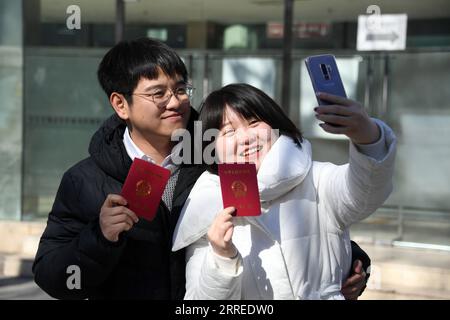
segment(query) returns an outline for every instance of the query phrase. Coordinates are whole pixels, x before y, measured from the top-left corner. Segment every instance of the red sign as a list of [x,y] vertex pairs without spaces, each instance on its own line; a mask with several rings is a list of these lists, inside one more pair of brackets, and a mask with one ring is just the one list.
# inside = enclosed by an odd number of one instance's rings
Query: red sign
[[[329,33],[331,28],[329,23],[311,23],[295,23],[293,26],[293,33],[296,38],[304,39],[327,36]],[[267,38],[272,39],[279,39],[283,38],[284,31],[282,23],[274,22],[268,22],[266,30]]]

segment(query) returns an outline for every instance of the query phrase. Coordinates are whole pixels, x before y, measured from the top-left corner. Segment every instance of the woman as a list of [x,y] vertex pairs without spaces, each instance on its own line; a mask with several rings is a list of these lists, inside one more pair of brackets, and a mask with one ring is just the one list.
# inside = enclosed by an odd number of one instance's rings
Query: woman
[[[219,162],[252,162],[256,165],[262,215],[258,217],[233,217],[234,208],[223,208],[217,166],[213,164],[198,179],[183,209],[175,231],[173,251],[187,246],[186,289],[185,299],[342,299],[341,288],[351,268],[351,250],[348,229],[350,225],[365,218],[381,206],[391,191],[396,139],[391,129],[379,120],[371,119],[360,105],[352,100],[321,93],[319,99],[330,101],[330,105],[315,108],[317,118],[322,121],[321,126],[326,132],[345,135],[350,139],[349,164],[340,166],[312,161],[310,145],[276,103],[262,91],[245,84],[233,84],[211,93],[204,102],[200,117],[205,130],[216,128],[220,130],[215,141],[215,153]],[[277,128],[280,134],[278,138],[270,133]]]

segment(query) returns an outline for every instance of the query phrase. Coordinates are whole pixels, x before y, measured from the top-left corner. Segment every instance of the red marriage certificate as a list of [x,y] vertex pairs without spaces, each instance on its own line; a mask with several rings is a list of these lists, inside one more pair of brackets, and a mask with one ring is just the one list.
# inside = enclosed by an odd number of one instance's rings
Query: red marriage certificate
[[255,164],[245,163],[227,163],[223,164],[218,164],[218,171],[220,179],[221,188],[224,208],[232,206],[236,208],[236,216],[257,216],[261,214],[259,193],[258,188],[256,170]]
[[170,170],[164,168],[141,159],[135,158],[132,164],[122,189],[121,195],[127,200],[129,209],[133,211],[138,216],[146,219],[150,221],[155,217],[161,198],[170,175]]

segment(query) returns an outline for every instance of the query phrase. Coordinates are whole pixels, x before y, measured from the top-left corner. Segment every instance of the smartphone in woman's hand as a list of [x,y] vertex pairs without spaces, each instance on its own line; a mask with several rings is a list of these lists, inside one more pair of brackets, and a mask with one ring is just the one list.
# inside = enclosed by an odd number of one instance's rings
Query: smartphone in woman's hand
[[[315,93],[320,92],[328,93],[346,98],[347,97],[345,91],[336,63],[335,57],[330,54],[323,55],[311,56],[306,58],[305,63],[311,79],[313,87]],[[316,94],[319,105],[328,105],[332,103],[319,99]]]

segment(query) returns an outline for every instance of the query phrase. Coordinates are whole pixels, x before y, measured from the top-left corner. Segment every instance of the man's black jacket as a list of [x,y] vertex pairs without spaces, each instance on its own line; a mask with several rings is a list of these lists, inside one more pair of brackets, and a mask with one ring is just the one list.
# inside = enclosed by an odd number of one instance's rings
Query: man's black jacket
[[[132,162],[123,144],[123,136],[126,124],[114,114],[101,127],[93,136],[89,149],[90,157],[77,163],[64,174],[48,219],[47,226],[41,238],[33,269],[36,283],[51,296],[62,299],[103,299],[107,298],[150,299],[182,299],[185,291],[185,254],[183,250],[173,253],[171,249],[172,234],[182,207],[193,185],[203,171],[203,166],[182,165],[173,197],[173,207],[170,213],[165,205],[161,202],[155,219],[149,222],[141,218],[130,231],[122,233],[117,243],[109,242],[102,234],[99,224],[99,213],[107,194],[119,194]],[[79,267],[81,272],[81,289],[69,289],[67,283],[70,276],[75,273],[68,268],[73,265]],[[197,117],[194,110],[190,122]]]

